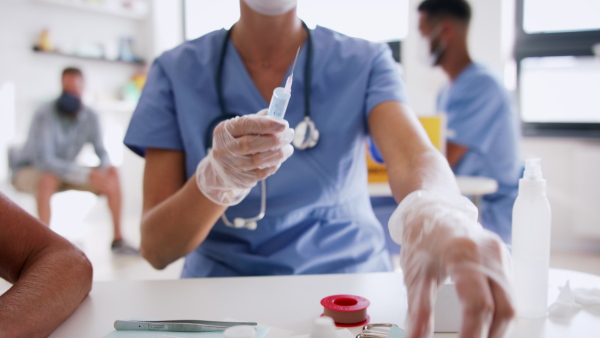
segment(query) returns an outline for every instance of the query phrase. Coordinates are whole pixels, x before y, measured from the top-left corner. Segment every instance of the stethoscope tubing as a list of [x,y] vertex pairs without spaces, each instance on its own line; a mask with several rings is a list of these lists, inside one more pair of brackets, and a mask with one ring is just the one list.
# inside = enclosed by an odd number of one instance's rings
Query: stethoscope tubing
[[[222,44],[216,71],[215,82],[219,106],[221,114],[210,122],[206,135],[205,144],[208,149],[212,148],[212,138],[214,129],[218,123],[240,115],[232,113],[227,113],[223,92],[223,81],[222,77],[224,68],[224,63],[228,45],[233,27],[233,25],[226,33],[225,37]],[[302,20],[302,23],[307,33],[307,52],[306,61],[304,69],[304,103],[305,101],[304,121],[310,121],[310,87],[312,78],[311,74],[313,46],[312,35],[307,25]],[[224,224],[229,227],[255,229],[257,222],[264,218],[266,210],[266,182],[264,179],[260,181],[261,197],[260,208],[259,212],[256,216],[248,218],[235,218],[233,224],[227,217],[224,212],[221,217]]]

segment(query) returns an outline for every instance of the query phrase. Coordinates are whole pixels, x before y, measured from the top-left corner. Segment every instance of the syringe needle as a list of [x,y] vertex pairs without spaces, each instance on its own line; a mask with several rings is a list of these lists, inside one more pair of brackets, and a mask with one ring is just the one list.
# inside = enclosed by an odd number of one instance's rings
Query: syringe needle
[[285,85],[284,90],[286,93],[290,93],[292,84],[294,70],[295,68],[299,53],[301,47],[299,47],[296,54],[292,68],[290,75],[288,77]]
[[290,75],[293,75],[296,64],[301,46],[300,46],[297,51],[294,61],[291,73]]

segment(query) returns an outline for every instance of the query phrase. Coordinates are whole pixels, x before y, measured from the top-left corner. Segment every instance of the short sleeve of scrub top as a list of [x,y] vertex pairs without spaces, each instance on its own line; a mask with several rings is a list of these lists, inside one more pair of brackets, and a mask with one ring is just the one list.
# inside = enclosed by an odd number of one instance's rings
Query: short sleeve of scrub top
[[131,121],[130,126],[126,138],[126,142],[130,149],[140,156],[144,156],[148,147],[173,150],[183,150],[183,147],[179,130],[171,85],[171,81],[165,73],[158,58],[153,64],[149,72],[141,97]]
[[[403,84],[399,79],[402,79],[398,67],[394,62],[390,62],[390,59],[387,54],[390,51],[383,48],[381,53],[375,62],[374,69],[372,76],[374,86],[370,87],[368,94],[371,99],[371,104],[368,104],[367,111],[370,113],[377,104],[387,101],[399,101],[409,103],[403,90],[401,96],[393,99],[385,99],[386,94],[387,95],[400,85],[403,89]],[[371,158],[378,163],[383,163],[383,158],[379,151],[370,137],[367,140]],[[394,77],[390,77],[389,74],[392,74],[396,72],[398,76]]]
[[[296,152],[267,180],[266,213],[255,230],[229,228],[219,219],[203,243],[186,256],[182,277],[203,277],[370,272],[392,270],[389,254],[386,250],[383,229],[371,209],[367,185],[365,141],[368,135],[367,117],[372,108],[385,101],[406,101],[404,87],[397,67],[388,46],[346,36],[322,27],[311,30],[313,46],[309,99],[310,116],[320,133],[319,143],[313,148]],[[229,41],[221,80],[226,112],[222,112],[218,103],[215,86],[216,66],[220,57],[220,50],[226,31],[219,30],[184,44],[164,54],[156,61],[126,135],[124,143],[132,149],[152,147],[180,150],[184,152],[187,178],[192,176],[200,160],[206,155],[205,138],[209,124],[224,113],[252,114],[269,106],[256,87],[234,45]],[[304,119],[306,93],[304,71],[307,59],[306,42],[300,52],[294,75],[292,94],[285,117],[293,128]],[[237,217],[251,217],[259,213],[261,194],[257,185],[240,204],[228,208],[225,214],[231,220]]]
[[408,102],[405,92],[403,83],[401,80],[401,74],[397,65],[391,55],[391,51],[387,45],[379,45],[379,50],[373,62],[373,67],[369,79],[369,86],[367,90],[367,102],[366,111],[368,115],[378,104],[388,101],[393,101]]
[[446,104],[441,104],[448,116],[448,141],[463,145],[481,153],[488,152],[502,123],[498,121],[505,118],[507,110],[507,100],[505,92],[491,76],[475,76],[467,78],[466,74],[460,74],[466,76],[464,81],[458,78],[455,85],[447,88],[440,94],[439,101],[446,101]]

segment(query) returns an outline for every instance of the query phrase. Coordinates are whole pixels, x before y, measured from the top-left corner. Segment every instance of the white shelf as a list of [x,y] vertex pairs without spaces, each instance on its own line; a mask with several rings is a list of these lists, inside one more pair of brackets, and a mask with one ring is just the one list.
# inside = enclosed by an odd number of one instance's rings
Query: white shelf
[[138,103],[127,101],[99,101],[89,105],[94,109],[101,112],[113,112],[131,114],[135,109]]
[[44,3],[66,7],[79,9],[93,12],[111,15],[121,17],[138,20],[142,20],[146,18],[147,14],[147,10],[140,12],[129,10],[111,7],[105,5],[82,2],[77,0],[37,0],[37,2]]
[[142,60],[134,61],[112,60],[100,57],[85,56],[74,54],[69,54],[53,51],[44,51],[33,49],[34,52],[39,54],[52,55],[64,57],[74,58],[88,60],[107,62],[114,63],[123,64],[140,65],[142,66],[146,63]]

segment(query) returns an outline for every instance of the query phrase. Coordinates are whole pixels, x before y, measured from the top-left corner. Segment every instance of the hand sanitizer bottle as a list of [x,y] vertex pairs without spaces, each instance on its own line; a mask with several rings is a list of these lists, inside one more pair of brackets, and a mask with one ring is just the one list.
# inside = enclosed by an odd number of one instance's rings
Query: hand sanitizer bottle
[[528,318],[538,318],[546,316],[547,309],[549,260],[550,256],[551,210],[546,194],[546,180],[542,178],[540,158],[527,159],[523,178],[519,180],[519,192],[513,208],[512,233],[512,253],[515,276],[517,315]]

